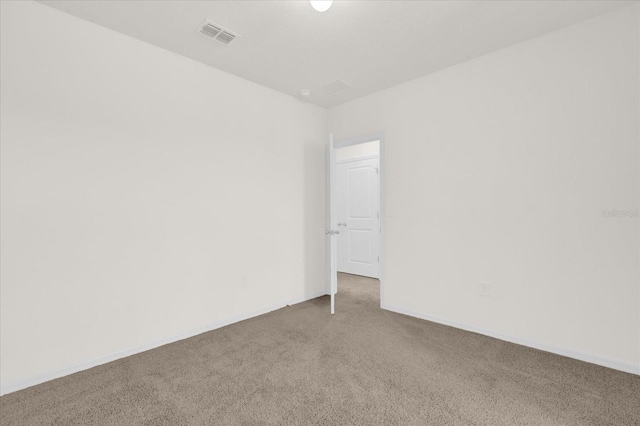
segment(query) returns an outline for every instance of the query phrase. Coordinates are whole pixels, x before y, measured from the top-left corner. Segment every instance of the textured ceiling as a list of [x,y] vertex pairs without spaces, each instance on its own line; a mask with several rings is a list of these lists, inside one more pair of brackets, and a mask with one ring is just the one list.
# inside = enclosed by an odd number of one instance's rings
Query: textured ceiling
[[[630,3],[611,1],[336,1],[329,11],[323,13],[315,12],[307,1],[40,1],[49,6],[296,97],[302,88],[313,91],[308,101],[324,106],[331,106],[351,100],[601,14]],[[240,35],[231,45],[226,46],[198,33],[197,29],[206,18]],[[332,95],[323,92],[319,86],[338,78],[346,81],[354,87],[341,93]]]

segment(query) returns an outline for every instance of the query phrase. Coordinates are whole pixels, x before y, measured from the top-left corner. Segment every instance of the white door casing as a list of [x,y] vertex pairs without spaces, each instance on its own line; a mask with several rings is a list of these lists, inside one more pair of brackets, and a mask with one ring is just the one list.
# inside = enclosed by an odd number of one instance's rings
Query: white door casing
[[356,159],[344,161],[337,164],[336,182],[337,198],[337,228],[341,233],[337,235],[338,243],[338,260],[337,271],[375,278],[380,278],[379,269],[380,221],[379,202],[379,157],[368,157],[364,159]]

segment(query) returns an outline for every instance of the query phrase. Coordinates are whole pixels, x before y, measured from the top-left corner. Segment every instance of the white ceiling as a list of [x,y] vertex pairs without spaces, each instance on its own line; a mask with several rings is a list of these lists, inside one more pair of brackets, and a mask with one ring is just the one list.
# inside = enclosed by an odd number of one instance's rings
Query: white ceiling
[[[320,13],[313,10],[308,1],[126,1],[40,1],[49,6],[296,97],[302,88],[313,91],[308,101],[324,106],[331,106],[351,100],[598,15],[630,3],[614,1],[336,1],[328,12]],[[226,46],[198,33],[198,28],[207,18],[240,35],[232,44]],[[323,93],[319,86],[337,78],[347,80],[354,88],[335,95]]]

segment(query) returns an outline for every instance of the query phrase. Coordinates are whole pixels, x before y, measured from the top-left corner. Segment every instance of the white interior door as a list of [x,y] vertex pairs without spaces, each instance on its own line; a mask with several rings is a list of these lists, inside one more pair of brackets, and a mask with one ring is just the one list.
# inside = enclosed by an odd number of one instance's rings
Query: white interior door
[[329,214],[328,215],[328,224],[325,233],[327,235],[328,253],[328,277],[331,302],[331,314],[335,314],[335,299],[337,291],[337,238],[340,232],[334,225],[337,223],[337,205],[336,201],[337,196],[336,189],[336,152],[333,145],[333,137],[330,133],[328,148],[327,162],[328,166],[327,174],[328,180],[327,188],[328,192],[327,197]]
[[379,250],[380,232],[378,190],[379,158],[369,158],[360,160],[351,160],[337,164],[337,223],[340,234],[338,234],[338,271],[375,278],[379,278]]

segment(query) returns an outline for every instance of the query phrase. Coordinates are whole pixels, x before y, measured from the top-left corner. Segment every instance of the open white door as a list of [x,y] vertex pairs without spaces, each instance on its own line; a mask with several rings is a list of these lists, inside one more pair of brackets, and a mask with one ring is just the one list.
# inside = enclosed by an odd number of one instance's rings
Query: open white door
[[340,231],[335,229],[334,225],[337,221],[337,207],[336,176],[336,153],[333,144],[333,137],[330,133],[329,138],[327,162],[328,167],[327,174],[328,178],[327,193],[328,211],[329,209],[327,228],[325,232],[328,240],[328,277],[330,289],[331,305],[331,314],[335,314],[335,296],[337,292],[337,237]]

